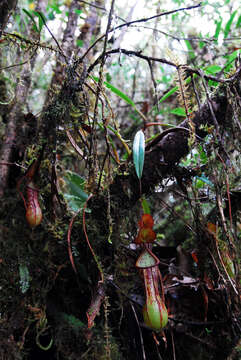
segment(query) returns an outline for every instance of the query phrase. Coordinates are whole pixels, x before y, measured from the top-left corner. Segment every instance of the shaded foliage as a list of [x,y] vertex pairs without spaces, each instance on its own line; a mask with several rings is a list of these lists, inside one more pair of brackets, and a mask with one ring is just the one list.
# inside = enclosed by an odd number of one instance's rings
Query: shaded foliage
[[[163,3],[146,3],[146,14],[138,15],[136,4],[127,9],[111,0],[109,11],[105,2],[100,0],[93,4],[83,1],[29,1],[21,0],[14,12],[15,2],[0,4],[1,32],[0,48],[1,54],[1,94],[0,113],[1,117],[0,184],[1,205],[0,214],[0,266],[1,272],[0,359],[188,359],[238,359],[240,352],[238,345],[241,330],[239,289],[240,281],[240,144],[241,92],[240,79],[241,69],[238,40],[240,33],[240,14],[235,2],[227,1],[221,7],[211,3],[187,6],[185,1],[171,3],[166,11],[162,10]],[[184,27],[184,23],[191,23],[191,14],[207,20],[211,6],[217,11],[210,16],[213,34]],[[143,268],[144,283],[136,267],[136,260],[146,246],[160,264]],[[162,327],[152,312],[155,297],[159,307],[167,308],[169,320],[162,332],[151,329]],[[26,222],[25,213],[31,206],[31,215],[36,221],[37,203],[42,209],[43,219],[34,222],[34,229]],[[137,36],[136,27],[146,35],[137,42],[131,42],[127,35]],[[141,214],[153,214],[147,227]],[[143,319],[142,310],[146,301],[149,313]],[[178,56],[184,45],[186,50],[185,60]],[[167,48],[156,46],[161,39]]]

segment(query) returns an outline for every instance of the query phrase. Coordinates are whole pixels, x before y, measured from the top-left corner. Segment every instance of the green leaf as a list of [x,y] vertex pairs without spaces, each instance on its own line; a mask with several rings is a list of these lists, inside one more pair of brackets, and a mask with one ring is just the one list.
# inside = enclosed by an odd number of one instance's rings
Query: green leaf
[[33,27],[34,31],[39,32],[37,25],[34,18],[31,13],[32,12],[30,12],[26,9],[23,8],[23,12],[30,18],[33,23]]
[[239,28],[241,25],[241,15],[240,15],[236,24],[236,28]]
[[37,16],[38,16],[38,30],[40,33],[43,27],[44,23],[43,19],[44,20],[46,21],[44,22],[47,22],[46,18],[42,12],[33,11],[33,13]]
[[198,177],[200,176],[195,176],[195,179],[202,181],[201,182],[206,184],[210,186],[211,187],[215,186],[213,184],[206,176],[202,175],[203,176]]
[[[130,104],[131,106],[135,108],[136,107],[134,102],[125,94],[122,91],[115,87],[113,85],[106,81],[103,82],[105,86],[118,96],[123,99],[126,103]],[[93,75],[94,80],[98,82],[99,80],[99,78],[94,76]]]
[[106,81],[109,82],[113,79],[112,78],[110,74],[108,73],[110,72],[106,73]]
[[83,11],[79,9],[75,9],[74,12],[79,15],[82,14]]
[[48,6],[51,8],[57,13],[55,14],[61,14],[62,12],[59,7],[59,4],[51,2],[52,3]]
[[221,18],[219,22],[218,20],[216,27],[214,37],[217,41],[221,30],[222,20]]
[[178,107],[170,111],[171,114],[176,114],[174,115],[186,117],[186,113],[184,108]]
[[202,164],[206,164],[208,162],[208,158],[204,150],[203,149],[203,148],[200,144],[198,147],[198,150],[200,158]]
[[80,202],[85,202],[88,198],[88,194],[83,190],[85,182],[85,181],[82,177],[75,173],[71,171],[68,171],[67,175],[64,178],[67,184],[69,192],[68,194],[73,196],[79,199]]
[[225,72],[228,72],[233,66],[233,64],[232,64],[237,57],[239,53],[238,49],[237,51],[236,49],[235,51],[228,55],[224,56],[227,60],[224,66],[225,66]]
[[220,66],[213,64],[215,65],[211,65],[205,68],[205,70],[207,74],[215,74],[219,72],[219,70],[220,72],[222,68]]
[[32,12],[30,12],[26,9],[24,8],[22,9],[25,14],[32,20],[32,22],[36,24],[34,19],[31,13]]
[[133,146],[133,160],[136,172],[138,178],[141,179],[143,168],[144,163],[145,147],[145,139],[144,134],[142,130],[139,130],[136,134],[134,139]]
[[[68,194],[69,193],[64,193],[63,195],[70,209],[75,212],[79,211],[79,209],[83,208],[83,207],[85,203],[83,200],[76,196]],[[86,209],[86,212],[90,212],[90,209]]]
[[230,17],[224,29],[224,38],[227,38],[228,34],[229,34],[232,23],[237,12],[237,10],[233,12]]
[[188,53],[191,59],[194,59],[195,58],[195,54],[192,46],[189,40],[185,40],[186,45],[188,50]]
[[50,20],[54,20],[55,18],[54,12],[52,10],[48,15],[48,19]]
[[81,48],[83,45],[83,40],[77,39],[76,42],[77,46]]
[[159,103],[163,102],[164,101],[178,90],[178,86],[176,86],[174,87],[163,96],[159,101]]

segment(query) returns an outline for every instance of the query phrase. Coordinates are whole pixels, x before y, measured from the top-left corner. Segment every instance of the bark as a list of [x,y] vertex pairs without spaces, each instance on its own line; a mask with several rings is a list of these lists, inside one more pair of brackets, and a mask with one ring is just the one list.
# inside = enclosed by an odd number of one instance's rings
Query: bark
[[2,0],[0,6],[0,37],[1,39],[1,34],[5,27],[12,12],[15,8],[17,4],[17,0]]
[[[34,141],[34,137],[36,136],[36,126],[37,128],[36,120],[32,117],[24,117],[24,113],[26,113],[26,104],[29,91],[31,84],[31,74],[36,58],[36,49],[32,48],[30,52],[25,53],[23,56],[23,65],[15,91],[15,97],[13,105],[8,114],[4,141],[1,148],[0,155],[0,197],[2,197],[8,185],[8,179],[10,170],[9,163],[13,163],[21,161],[23,158],[25,149],[30,142],[30,141]],[[39,41],[39,33],[35,32],[32,27],[32,23],[30,23],[29,37],[35,41]],[[39,0],[36,5],[36,10],[42,10],[47,3],[46,0]]]
[[[76,52],[76,56],[81,57],[89,48],[91,44],[91,40],[94,35],[95,37],[99,34],[100,30],[100,23],[101,19],[100,14],[100,10],[99,10],[94,7],[92,9],[90,6],[90,10],[85,22],[85,24],[81,27],[79,37],[78,35],[78,40],[82,41],[82,46],[77,49]],[[91,60],[93,55],[93,51],[89,53],[84,61],[89,64]],[[105,2],[102,0],[98,0],[96,3],[97,6],[103,7],[103,6]]]
[[58,54],[55,67],[53,71],[53,75],[49,89],[46,96],[45,104],[45,108],[50,102],[56,92],[59,91],[62,85],[65,80],[66,72],[66,62],[69,63],[73,60],[71,58],[75,48],[75,36],[74,36],[76,29],[78,18],[79,15],[75,12],[75,9],[80,9],[80,5],[73,1],[72,1],[68,9],[69,13],[67,24],[63,34],[63,37],[61,43],[61,48],[63,52]]

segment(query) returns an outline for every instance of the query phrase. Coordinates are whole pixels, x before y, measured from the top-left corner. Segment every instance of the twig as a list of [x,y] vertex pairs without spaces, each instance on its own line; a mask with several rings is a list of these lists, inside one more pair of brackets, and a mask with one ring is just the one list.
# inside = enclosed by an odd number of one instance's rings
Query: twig
[[[107,12],[106,8],[98,5],[96,4],[90,3],[86,1],[82,0],[75,0],[75,1],[86,4],[87,5],[103,11],[106,12]],[[121,18],[122,17],[117,16],[117,18],[125,22],[125,19]]]
[[202,79],[203,86],[205,90],[207,101],[211,115],[212,115],[214,125],[215,125],[217,137],[221,147],[222,141],[221,136],[219,132],[219,125],[216,118],[210,98],[207,87],[206,82],[205,80],[203,71],[200,68],[199,73]]
[[[94,163],[90,162],[90,173],[94,172],[95,173],[97,169],[97,157],[96,146],[97,148],[96,139],[96,127],[98,110],[98,106],[100,95],[102,89],[103,77],[103,72],[105,60],[105,56],[103,56],[100,61],[99,78],[96,95],[94,109],[93,124],[92,128],[93,134],[91,137],[90,142],[90,154],[93,147],[93,162]],[[109,13],[107,26],[106,28],[104,44],[103,49],[103,53],[107,52],[106,51],[108,36],[110,30],[112,18],[112,15],[114,11],[114,6],[115,0],[111,0],[111,8]],[[93,163],[93,167],[91,167],[92,165]]]
[[[180,11],[186,10],[190,10],[201,6],[202,3],[201,2],[197,5],[178,9],[166,12],[161,13],[148,18],[143,18],[141,19],[128,22],[125,23],[115,27],[109,30],[109,33],[121,28],[125,26],[129,26],[135,23],[144,22],[146,22],[155,18],[160,17],[165,15],[169,15]],[[97,39],[88,49],[85,53],[78,61],[78,62],[82,62],[84,58],[95,45],[105,37],[105,35],[103,35]]]
[[77,272],[76,267],[75,265],[73,256],[71,246],[71,233],[74,221],[75,221],[75,219],[79,213],[82,209],[79,209],[77,213],[77,214],[74,215],[71,220],[68,228],[67,240],[68,244],[68,252],[70,260],[72,267],[75,272],[76,274]]
[[173,355],[173,360],[176,360],[175,343],[174,342],[173,330],[172,329],[170,330],[171,334],[172,345]]
[[196,340],[201,343],[208,346],[209,347],[213,349],[217,349],[217,347],[212,344],[201,339],[196,336],[193,335],[188,333],[185,333],[185,335],[195,340]]
[[127,50],[122,48],[116,48],[118,49],[113,49],[104,53],[104,52],[96,59],[94,63],[90,65],[87,71],[89,73],[91,72],[96,65],[100,62],[102,58],[112,54],[118,53],[122,53],[125,54],[129,56],[135,56],[143,59],[149,62],[150,61],[155,61],[163,63],[171,66],[176,67],[176,64],[168,60],[161,58],[148,57],[148,56],[142,54],[141,51],[139,51]]
[[56,52],[58,52],[60,51],[54,48],[50,45],[45,44],[38,41],[31,40],[29,39],[14,33],[12,33],[4,32],[3,35],[6,36],[11,42],[11,37],[13,37],[17,39],[26,43],[27,44],[38,47],[44,49]]
[[27,169],[27,168],[23,166],[16,163],[6,162],[0,162],[0,165],[13,166],[19,167],[25,170]]
[[139,332],[141,345],[142,350],[143,360],[146,360],[146,356],[144,346],[143,338],[142,333],[139,322],[135,309],[131,301],[129,302],[130,304],[135,317],[137,324]]
[[85,216],[85,212],[87,205],[88,201],[90,200],[93,195],[91,194],[90,194],[84,205],[83,210],[83,229],[86,241],[92,254],[97,266],[100,273],[101,282],[104,283],[104,276],[103,269],[101,267],[99,260],[98,260],[96,255],[89,241],[86,229]]
[[179,41],[186,40],[191,41],[195,41],[200,42],[200,41],[204,42],[209,43],[213,41],[216,41],[216,39],[212,38],[193,37],[179,37],[175,35],[167,33],[161,30],[141,25],[141,26],[132,25],[129,27],[138,28],[143,28],[154,31],[155,32],[160,33],[168,37],[170,37],[175,40]]
[[[122,53],[127,55],[130,56],[135,56],[145,60],[149,62],[150,61],[154,61],[169,65],[174,67],[177,69],[179,65],[175,64],[175,63],[170,61],[163,58],[157,58],[144,55],[143,55],[141,51],[126,50],[126,49],[121,48],[117,48],[106,52],[104,52],[96,59],[94,63],[90,65],[87,71],[89,73],[91,72],[96,65],[98,65],[102,58],[112,54],[118,53]],[[203,74],[205,73],[200,73],[200,69],[194,69],[185,65],[181,65],[186,67],[184,68],[187,72],[195,74],[207,80],[210,80],[222,83],[231,83],[239,77],[241,73],[241,66],[238,67],[234,75],[229,78],[224,79],[209,75]]]
[[118,29],[124,26],[129,26],[135,23],[146,22],[153,19],[163,16],[169,15],[174,13],[186,10],[189,10],[200,7],[202,4],[202,2],[201,2],[198,4],[193,6],[182,8],[177,9],[165,12],[160,13],[155,15],[148,18],[144,18],[137,20],[131,21],[124,24],[120,25],[119,26],[115,28],[115,31],[118,27]]
[[32,55],[31,53],[31,55],[26,61],[19,63],[15,64],[0,68],[0,71],[8,69],[15,67],[24,65],[25,64],[30,62],[34,56],[35,56],[36,52],[35,50]]
[[73,148],[74,148],[78,155],[79,154],[83,159],[84,155],[83,152],[76,143],[69,130],[66,130],[66,134]]
[[[221,255],[219,250],[219,246],[217,236],[212,232],[208,230],[209,233],[213,236],[216,247],[217,254],[220,262],[225,273],[236,295],[239,295],[239,293],[236,287],[236,285],[229,275],[224,263]],[[218,196],[217,202],[218,204],[219,210],[221,210],[222,206],[220,197]],[[222,212],[220,212],[221,216],[222,218]],[[225,282],[224,278],[223,279]]]
[[107,10],[103,7],[100,6],[96,4],[90,3],[86,1],[82,0],[76,0],[74,1],[80,2],[92,7],[102,10],[106,12]]
[[196,235],[196,231],[192,228],[192,226],[188,224],[184,218],[169,206],[164,200],[160,199],[160,201],[164,206],[165,207],[166,207],[173,216],[175,215],[176,217],[181,219],[186,227],[194,234]]
[[190,321],[181,319],[177,319],[170,317],[170,320],[176,323],[182,323],[187,325],[196,326],[201,326],[218,325],[223,325],[228,323],[229,319],[225,320],[211,321],[202,321],[204,322],[196,321]]
[[37,12],[41,18],[45,26],[54,40],[62,56],[65,58],[65,59],[67,63],[67,57],[64,53],[56,38],[53,33],[52,33],[45,20],[41,12],[37,11]]
[[157,83],[156,83],[154,75],[151,61],[149,59],[148,63],[151,75],[152,82],[154,87],[154,93],[155,91],[154,97],[154,101],[158,108],[159,101],[158,103],[157,88]]
[[194,92],[197,102],[199,111],[200,113],[201,106],[201,102],[196,88],[194,78],[192,73],[191,75],[191,79],[192,85]]

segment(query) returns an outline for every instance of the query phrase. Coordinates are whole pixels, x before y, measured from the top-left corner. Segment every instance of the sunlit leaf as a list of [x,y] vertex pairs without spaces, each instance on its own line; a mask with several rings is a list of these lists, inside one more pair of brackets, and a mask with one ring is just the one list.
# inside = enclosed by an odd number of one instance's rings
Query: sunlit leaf
[[213,75],[219,72],[219,70],[220,72],[222,68],[219,66],[214,64],[212,65],[211,65],[205,68],[206,73],[209,74],[213,74]]
[[188,53],[191,59],[195,58],[195,54],[192,46],[189,40],[185,40],[186,45],[188,50]]
[[83,40],[79,39],[78,40],[77,38],[76,43],[78,47],[82,47],[83,45]]
[[178,86],[176,86],[174,87],[163,96],[159,101],[159,103],[163,102],[164,101],[178,90]]
[[[108,82],[106,81],[103,82],[105,86],[118,96],[124,100],[125,102],[129,104],[135,108],[135,103],[125,94],[120,90]],[[99,78],[97,77],[93,77],[94,80],[98,82],[99,80]]]
[[186,113],[184,108],[178,107],[170,111],[171,114],[176,114],[174,115],[186,117]]
[[39,19],[38,23],[39,27],[38,30],[40,33],[44,24],[44,21],[47,22],[46,18],[42,12],[33,11],[33,12],[37,17],[38,15],[38,21]]
[[30,12],[26,9],[22,8],[24,9],[22,9],[25,14],[30,18],[33,23],[33,27],[34,31],[39,32],[37,25],[34,18],[31,13],[32,12]]
[[233,12],[230,17],[228,21],[225,26],[224,31],[224,38],[227,38],[228,34],[229,34],[232,23],[237,12],[237,10]]
[[136,134],[134,139],[133,146],[133,160],[136,172],[138,178],[141,179],[143,169],[145,152],[145,139],[144,134],[142,130],[139,130]]
[[239,28],[241,25],[241,15],[240,15],[236,24],[236,28]]
[[221,30],[222,20],[221,18],[219,22],[218,20],[216,27],[214,37],[217,41]]
[[78,15],[82,14],[83,11],[79,9],[74,9],[74,12]]

